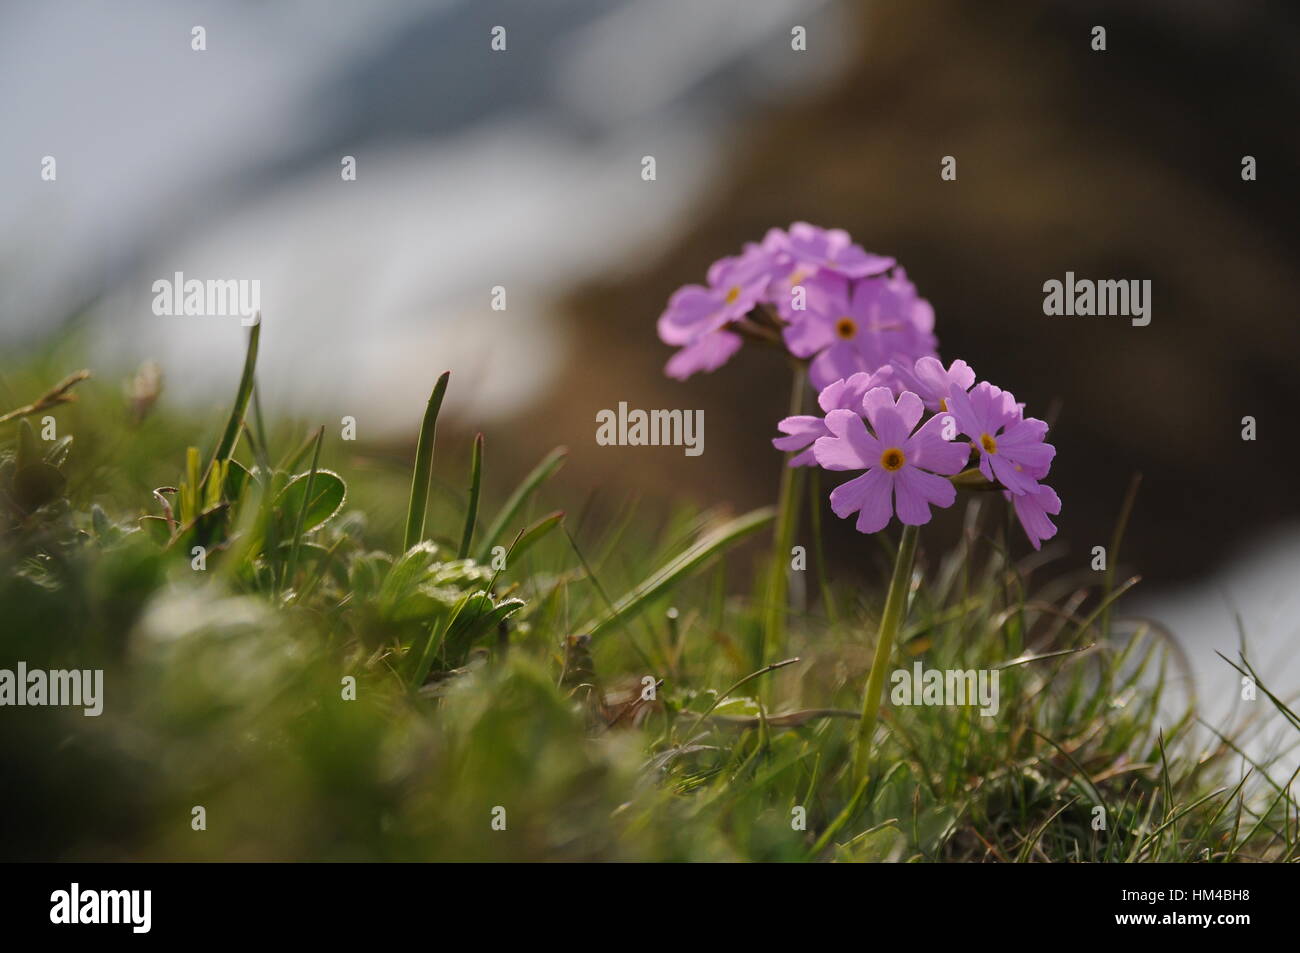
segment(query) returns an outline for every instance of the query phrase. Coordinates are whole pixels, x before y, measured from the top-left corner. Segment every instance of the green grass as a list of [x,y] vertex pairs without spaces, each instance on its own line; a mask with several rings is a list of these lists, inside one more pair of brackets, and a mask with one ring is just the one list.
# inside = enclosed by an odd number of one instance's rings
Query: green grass
[[[567,508],[558,449],[516,484],[493,471],[490,441],[432,443],[446,377],[434,389],[414,460],[343,443],[336,432],[263,423],[252,347],[233,408],[198,422],[123,404],[120,381],[92,380],[37,398],[65,375],[47,359],[9,370],[0,384],[0,411],[37,409],[0,423],[0,668],[104,668],[105,714],[87,719],[78,709],[3,708],[0,756],[5,764],[6,855],[12,859],[1192,861],[1295,860],[1300,840],[1292,780],[1241,754],[1244,742],[1227,729],[1210,735],[1190,711],[1171,718],[1162,703],[1177,655],[1160,633],[1123,619],[1124,580],[1086,580],[1008,551],[1001,499],[974,493],[961,546],[942,554],[921,546],[889,669],[998,669],[1002,707],[993,719],[964,707],[882,705],[862,785],[854,782],[855,741],[895,543],[862,539],[866,579],[822,564],[818,539],[801,598],[774,628],[767,548],[774,512],[652,511],[629,499]],[[1264,686],[1259,700],[1296,728],[1300,720]],[[39,439],[44,413],[56,416],[62,443]],[[190,828],[195,805],[206,808],[207,830]],[[204,547],[207,568],[194,569],[194,547]],[[495,808],[505,808],[505,830],[492,828]]]

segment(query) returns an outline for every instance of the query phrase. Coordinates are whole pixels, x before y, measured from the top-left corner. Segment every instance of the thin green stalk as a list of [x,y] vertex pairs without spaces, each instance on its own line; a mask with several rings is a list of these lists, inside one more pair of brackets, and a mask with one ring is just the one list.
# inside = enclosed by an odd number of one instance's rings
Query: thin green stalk
[[1103,639],[1109,638],[1110,622],[1110,607],[1108,598],[1113,588],[1120,547],[1134,504],[1141,481],[1141,473],[1136,473],[1132,478],[1124,499],[1112,536],[1110,547],[1106,554],[1106,568],[1104,577],[1102,598],[1106,606],[1100,618]]
[[432,473],[432,461],[436,432],[436,424],[451,372],[447,371],[438,378],[427,405],[418,440],[415,465],[411,487],[404,543],[404,549],[408,550],[423,539],[427,505]]
[[862,716],[859,727],[855,760],[854,779],[858,786],[866,779],[872,739],[882,698],[886,672],[889,666],[897,636],[904,618],[918,535],[918,527],[905,524],[900,540],[892,578],[889,587],[872,664],[863,698]]
[[[792,454],[785,454],[779,492],[777,517],[773,538],[765,624],[759,662],[766,663],[769,657],[781,657],[785,648],[785,623],[787,606],[788,570],[791,549],[797,528],[801,491],[804,474],[803,468],[789,467]],[[807,368],[802,364],[797,364],[794,368],[790,401],[790,416],[801,414],[807,383]]]
[[67,377],[36,400],[30,403],[0,416],[0,424],[36,414],[57,405],[74,401],[77,397],[69,391],[78,383],[91,377],[91,371],[82,369]]
[[242,429],[248,404],[253,391],[256,366],[260,339],[261,325],[260,321],[251,328],[245,361],[235,400],[227,423],[204,477],[205,482],[217,466],[231,457]]
[[463,532],[457,559],[466,559],[469,555],[476,523],[480,495],[484,436],[480,432],[476,437],[473,444],[469,495]]
[[255,463],[268,473],[272,467],[269,456],[270,447],[264,422],[259,390],[255,379],[251,398],[254,414],[257,438],[254,449]]
[[567,457],[567,448],[558,447],[546,456],[524,479],[511,495],[487,530],[479,545],[475,559],[482,564],[487,564],[491,558],[492,550],[505,535],[518,517],[525,504],[535,491],[562,467]]
[[305,490],[304,497],[295,521],[294,536],[292,540],[287,572],[282,581],[284,585],[292,586],[296,575],[304,521],[312,500],[312,492],[319,466],[319,462],[324,430],[323,426],[316,431],[313,459]]
[[828,579],[822,531],[821,506],[823,500],[818,468],[810,468],[808,481],[809,489],[809,505],[811,526],[819,587],[827,620],[831,627],[836,626],[838,616],[831,587]]

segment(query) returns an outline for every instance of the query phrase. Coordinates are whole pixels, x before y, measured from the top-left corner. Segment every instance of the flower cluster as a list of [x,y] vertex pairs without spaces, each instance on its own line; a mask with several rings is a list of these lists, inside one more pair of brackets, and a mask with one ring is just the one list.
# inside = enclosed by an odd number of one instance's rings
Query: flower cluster
[[790,462],[792,466],[815,464],[832,471],[859,470],[865,473],[835,488],[829,496],[833,511],[843,519],[857,512],[857,530],[868,533],[882,530],[895,513],[903,524],[920,525],[931,520],[931,506],[948,507],[956,501],[953,478],[963,472],[974,454],[985,488],[1001,489],[1012,505],[1034,548],[1057,532],[1049,517],[1059,513],[1062,505],[1054,490],[1041,482],[1048,474],[1056,449],[1045,440],[1048,427],[1042,420],[1026,416],[1012,394],[985,381],[976,384],[974,371],[963,361],[954,361],[947,369],[934,357],[923,357],[909,367],[899,362],[872,375],[861,373],[831,384],[818,396],[825,417],[797,416],[780,421],[777,428],[785,435],[772,441],[779,450],[800,451]]
[[966,361],[956,360],[946,367],[937,357],[933,310],[893,259],[871,254],[852,242],[846,231],[796,223],[787,232],[772,228],[761,243],[747,245],[739,256],[719,260],[709,269],[707,286],[690,285],[677,290],[658,323],[659,336],[666,343],[680,348],[667,364],[665,373],[679,380],[723,365],[748,337],[778,344],[808,364],[808,377],[817,392],[821,415],[794,415],[779,422],[775,448],[793,454],[789,465],[864,472],[832,490],[830,506],[841,519],[857,513],[856,529],[867,534],[882,530],[895,514],[903,524],[920,525],[930,521],[932,508],[954,504],[957,485],[1000,490],[1010,501],[1034,548],[1057,533],[1050,516],[1060,513],[1061,501],[1044,482],[1055,454],[1044,422],[1028,416],[1010,393],[978,378]]
[[719,260],[708,270],[707,285],[688,285],[676,291],[659,320],[658,332],[664,343],[680,348],[664,368],[669,376],[682,380],[697,372],[716,370],[739,349],[745,336],[775,339],[797,358],[809,360],[809,377],[816,390],[861,371],[873,371],[895,360],[909,363],[935,353],[934,312],[892,258],[867,253],[840,229],[824,229],[800,222],[785,230],[771,229],[761,243],[748,243],[740,255]]

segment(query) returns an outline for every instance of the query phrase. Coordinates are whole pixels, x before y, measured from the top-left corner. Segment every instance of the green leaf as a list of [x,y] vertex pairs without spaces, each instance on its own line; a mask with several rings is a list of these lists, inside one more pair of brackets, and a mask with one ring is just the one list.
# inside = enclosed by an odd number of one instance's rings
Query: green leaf
[[872,863],[880,863],[894,859],[905,848],[905,838],[896,825],[896,821],[892,819],[856,836],[846,844],[836,845],[834,858],[837,862]]
[[228,463],[223,490],[224,497],[232,502],[236,502],[240,499],[245,488],[255,477],[241,464],[232,458]]
[[198,493],[199,489],[199,450],[195,447],[188,447],[186,453],[186,478],[181,482],[178,495],[179,511],[178,517],[183,524],[191,524],[196,520],[201,509]]
[[761,715],[762,709],[755,698],[746,696],[727,698],[715,706],[712,713],[719,716],[734,716],[749,717]]
[[387,554],[375,552],[356,555],[352,560],[348,568],[348,585],[358,600],[367,600],[379,592],[386,575],[392,567],[392,559]]
[[140,518],[138,522],[142,529],[157,543],[162,546],[166,546],[170,543],[172,536],[171,524],[163,517],[147,515]]
[[18,440],[15,464],[16,469],[20,470],[41,460],[41,456],[33,429],[29,421],[25,419],[20,419],[18,427]]
[[[305,488],[299,495],[301,499],[296,511],[296,517],[293,527],[288,565],[284,578],[290,585],[294,585],[297,577],[298,556],[307,523],[308,510],[316,500],[316,489],[319,482],[319,460],[324,430],[323,425],[315,433],[315,447],[311,466],[305,482]],[[338,508],[325,517],[326,521]],[[342,506],[342,498],[337,505]],[[345,488],[342,496],[346,496]]]
[[434,659],[440,648],[450,667],[461,665],[475,641],[484,634],[494,631],[498,624],[525,605],[522,599],[508,598],[496,604],[486,591],[477,591],[463,595],[445,624],[433,626],[422,649],[416,654],[416,647],[412,646],[408,671],[409,684],[417,689],[428,677]]
[[438,562],[436,547],[429,541],[415,546],[395,562],[380,587],[376,602],[381,617],[394,622],[434,618],[447,615],[464,596],[466,589],[488,585],[493,577],[492,571],[469,560]]
[[73,435],[67,435],[57,440],[44,454],[44,462],[56,467],[61,467],[68,457],[73,440]]
[[496,631],[498,624],[526,605],[522,599],[508,598],[494,605],[490,596],[485,593],[478,593],[470,599],[448,627],[444,642],[446,656],[459,665],[475,642],[483,636]]
[[403,603],[415,592],[428,576],[430,567],[436,558],[437,546],[431,542],[423,541],[410,548],[397,559],[384,577],[376,598],[376,605],[381,617],[391,619],[395,617]]
[[39,461],[16,467],[13,479],[13,499],[24,511],[29,513],[61,497],[66,487],[66,479],[58,469],[42,461]]
[[[346,484],[339,475],[329,470],[320,469],[315,471],[314,480],[310,471],[295,475],[277,496],[275,505],[279,513],[280,540],[291,540],[295,535],[295,525],[301,512],[302,516],[301,535],[309,534],[320,528],[337,514],[342,508],[346,499]],[[310,503],[306,499],[309,482],[311,495]]]

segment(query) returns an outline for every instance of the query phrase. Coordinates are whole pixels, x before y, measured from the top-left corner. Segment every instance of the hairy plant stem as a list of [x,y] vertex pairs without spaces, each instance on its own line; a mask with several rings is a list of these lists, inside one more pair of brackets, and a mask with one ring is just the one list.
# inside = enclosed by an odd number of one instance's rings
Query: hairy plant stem
[[[780,485],[766,605],[766,617],[759,661],[763,665],[771,659],[783,657],[785,648],[785,623],[790,553],[797,527],[804,473],[803,469],[789,466],[789,461],[794,454],[785,454]],[[794,366],[789,411],[791,416],[801,414],[807,383],[807,369],[805,364],[799,363]]]
[[854,783],[860,786],[866,780],[872,739],[882,698],[886,672],[889,666],[895,642],[904,617],[918,534],[918,526],[904,525],[887,596],[872,664],[864,694],[854,765]]

